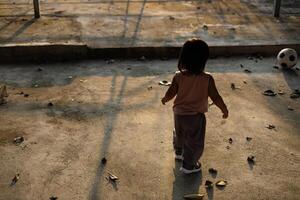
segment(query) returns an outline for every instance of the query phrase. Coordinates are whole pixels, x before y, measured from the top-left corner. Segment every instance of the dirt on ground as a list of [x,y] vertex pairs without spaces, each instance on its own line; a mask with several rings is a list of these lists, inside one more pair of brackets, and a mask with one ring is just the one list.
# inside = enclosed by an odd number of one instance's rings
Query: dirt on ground
[[[0,66],[0,84],[6,84],[9,95],[6,99],[7,103],[0,106],[0,200],[19,200],[48,199],[52,196],[67,200],[98,199],[110,200],[127,199],[174,199],[182,199],[184,194],[199,193],[205,194],[204,199],[237,199],[241,200],[258,199],[284,199],[295,200],[300,198],[300,139],[300,108],[299,99],[291,99],[290,95],[294,89],[300,88],[299,69],[287,70],[273,68],[275,58],[241,58],[216,58],[209,61],[207,69],[215,78],[219,90],[228,106],[230,114],[227,120],[222,119],[222,115],[218,108],[212,105],[207,114],[207,128],[204,154],[201,160],[203,172],[193,175],[184,175],[179,171],[180,163],[175,161],[172,146],[173,116],[171,102],[164,106],[159,101],[168,87],[157,84],[162,80],[171,80],[176,68],[176,60],[147,60],[143,61],[131,60],[89,60],[76,62],[54,63],[9,64]],[[226,180],[228,184],[224,189],[215,187],[209,190],[205,189],[204,184],[207,179],[214,183],[222,179]],[[275,96],[265,96],[261,93],[269,88],[279,94]],[[108,172],[115,175],[120,179],[115,182],[108,180]],[[23,136],[24,141],[19,144],[14,144],[14,138]],[[209,168],[216,168],[219,172],[213,176],[208,172]],[[255,164],[247,163],[247,156],[254,156]],[[20,175],[15,185],[9,185],[16,174]],[[108,160],[105,165],[101,162],[104,157]],[[245,69],[252,71],[246,74]],[[231,89],[234,82],[235,89]]]
[[242,45],[255,45],[299,44],[300,38],[299,34],[300,30],[300,3],[296,1],[282,1],[281,18],[273,18],[273,1],[259,0],[212,0],[190,1],[174,0],[170,1],[148,0],[50,0],[40,1],[40,8],[41,18],[35,20],[34,16],[32,1],[24,0],[0,0],[0,46],[13,45],[73,44],[85,44],[92,48],[147,47],[181,46],[183,42],[192,37],[199,37],[207,41],[209,45],[223,46]]

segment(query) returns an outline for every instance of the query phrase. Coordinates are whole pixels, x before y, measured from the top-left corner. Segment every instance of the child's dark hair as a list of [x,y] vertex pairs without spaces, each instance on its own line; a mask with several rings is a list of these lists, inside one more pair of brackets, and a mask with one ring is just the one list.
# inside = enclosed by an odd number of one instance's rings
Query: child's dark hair
[[187,41],[186,41],[183,46],[181,50],[178,63],[178,67],[179,71],[187,70],[189,72],[193,74],[199,74],[204,71],[205,65],[209,56],[209,48],[206,42],[203,41],[199,39],[191,39]]

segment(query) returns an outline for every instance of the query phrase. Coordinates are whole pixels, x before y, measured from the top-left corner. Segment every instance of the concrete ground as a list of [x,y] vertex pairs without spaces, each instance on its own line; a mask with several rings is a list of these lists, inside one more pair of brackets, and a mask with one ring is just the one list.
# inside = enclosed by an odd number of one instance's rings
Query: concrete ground
[[[205,199],[237,199],[241,200],[258,199],[282,199],[293,200],[300,199],[300,122],[300,99],[290,99],[289,94],[300,85],[300,70],[285,71],[273,68],[274,58],[250,59],[243,57],[234,58],[219,58],[210,60],[206,69],[215,77],[216,83],[229,108],[230,116],[227,120],[221,118],[221,113],[215,106],[211,106],[207,115],[207,129],[204,155],[201,160],[203,166],[202,173],[195,175],[184,175],[179,172],[180,163],[174,161],[172,146],[173,117],[171,109],[172,103],[163,106],[159,101],[168,87],[158,85],[159,80],[171,80],[176,68],[176,60],[148,60],[144,61],[128,60],[117,60],[113,63],[109,64],[102,60],[89,60],[78,62],[53,64],[8,64],[0,66],[0,83],[8,86],[7,104],[0,106],[0,200],[18,200],[47,199],[52,195],[65,200],[102,199],[106,200],[137,199],[158,199],[173,200],[182,199],[184,194],[199,192],[205,194]],[[216,181],[224,178],[229,184],[223,189],[214,188],[206,192],[204,185],[206,180]],[[268,89],[285,92],[274,97],[263,96],[262,92]],[[120,177],[118,183],[107,182],[108,171]],[[13,144],[13,139],[18,136],[23,136],[26,140],[19,145]],[[20,174],[20,180],[13,186],[9,186],[16,172]],[[256,165],[249,165],[246,158],[250,155],[255,155]],[[212,177],[207,171],[212,167],[218,170],[217,177]],[[107,157],[107,164],[102,166],[101,161],[103,157]],[[238,89],[232,90],[230,84],[234,82]],[[276,125],[274,130],[266,128],[270,124]],[[253,73],[245,73],[243,69],[249,69]],[[228,138],[233,138],[233,143],[229,145]],[[245,137],[252,137],[252,141],[247,141]],[[47,106],[49,102],[53,103],[52,107]]]
[[169,1],[147,0],[49,0],[41,0],[40,8],[42,17],[36,21],[33,17],[33,8],[31,0],[18,0],[12,1],[0,0],[0,46],[23,45],[68,44],[85,44],[93,48],[124,47],[142,47],[181,46],[183,42],[192,37],[199,37],[207,41],[209,45],[225,46],[240,45],[252,45],[299,44],[300,38],[300,3],[296,1],[283,1],[281,18],[277,19],[273,17],[273,0],[217,0],[187,1],[175,0]]

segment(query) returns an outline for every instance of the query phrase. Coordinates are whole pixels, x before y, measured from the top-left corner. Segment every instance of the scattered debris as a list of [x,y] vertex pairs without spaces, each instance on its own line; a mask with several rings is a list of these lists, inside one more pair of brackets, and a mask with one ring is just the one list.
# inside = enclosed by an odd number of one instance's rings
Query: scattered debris
[[113,59],[108,59],[104,62],[106,62],[106,64],[111,64],[115,62],[115,60]]
[[58,198],[59,197],[52,196],[48,199],[51,200],[57,200]]
[[101,163],[104,165],[107,163],[107,159],[104,157],[101,159]]
[[159,85],[170,86],[171,84],[171,82],[164,80],[163,80],[159,82]]
[[153,89],[153,88],[154,87],[150,86],[147,88],[149,91]]
[[295,99],[295,98],[299,98],[300,96],[300,90],[297,89],[296,88],[290,96],[290,98]]
[[54,106],[53,105],[52,101],[51,103],[50,101],[47,106],[50,107]]
[[14,138],[14,142],[13,140],[14,144],[18,145],[22,143],[24,141],[24,137],[23,136],[19,136],[19,137]]
[[219,187],[225,187],[227,185],[227,181],[223,180],[220,180],[216,182],[216,186]]
[[271,124],[270,124],[265,128],[271,129],[269,130],[274,129],[276,128],[275,125]]
[[244,68],[243,64],[240,64],[240,67],[243,68]]
[[291,107],[289,106],[288,106],[288,110],[293,111],[295,110]]
[[209,170],[209,173],[213,174],[217,174],[218,171],[217,170],[213,168],[209,168],[208,172]]
[[275,69],[279,69],[279,66],[274,65],[273,68]]
[[145,61],[146,59],[146,57],[144,56],[142,56],[137,60],[141,61]]
[[248,156],[247,160],[249,164],[255,164],[255,158],[252,154],[251,156]]
[[171,20],[175,20],[175,17],[171,16],[169,16],[170,21]]
[[109,174],[108,178],[110,181],[114,181],[114,182],[118,180],[118,177],[113,174],[109,172],[108,171],[108,176]]
[[20,178],[20,174],[18,173],[17,173],[12,180],[10,186],[11,186],[15,185]]
[[234,83],[231,83],[231,89],[233,90],[237,89],[236,88]]
[[204,195],[202,194],[186,194],[188,195],[184,195],[184,199],[191,200],[199,200],[203,199]]
[[40,72],[44,70],[42,68],[38,68],[37,71]]
[[203,25],[202,28],[204,30],[208,30],[208,26],[207,25]]
[[79,81],[83,83],[88,81],[85,79],[80,79]]
[[206,188],[212,188],[213,186],[213,182],[209,181],[211,180],[206,180],[205,185]]
[[0,85],[0,105],[7,103],[6,102],[5,97],[8,97],[7,88],[6,90],[6,85],[2,85],[1,87]]
[[241,88],[236,86],[235,83],[231,83],[231,89],[233,90],[237,89],[241,89]]
[[29,97],[29,94],[24,94],[24,97]]
[[281,90],[280,91],[279,89],[278,94],[282,95],[286,94]]
[[247,73],[252,73],[252,71],[248,69],[245,69],[244,72]]
[[268,89],[270,90],[266,90],[262,93],[266,96],[275,96],[278,94],[276,93],[272,90]]
[[251,141],[253,139],[250,137],[246,137],[247,142],[248,141]]
[[230,139],[228,140],[231,145],[233,143],[233,139],[232,138],[228,138]]

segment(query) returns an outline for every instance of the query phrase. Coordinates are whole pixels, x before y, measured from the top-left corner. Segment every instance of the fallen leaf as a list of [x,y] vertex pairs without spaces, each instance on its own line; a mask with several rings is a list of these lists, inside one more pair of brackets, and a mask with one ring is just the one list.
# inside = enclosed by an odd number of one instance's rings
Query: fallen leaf
[[271,129],[275,129],[276,128],[275,125],[271,124],[270,124],[265,128]]
[[255,157],[252,155],[247,157],[247,161],[252,164],[256,163],[255,162]]
[[160,80],[159,85],[170,86],[171,84],[171,82],[164,80],[162,81],[161,82]]
[[14,141],[13,142],[17,145],[21,144],[24,140],[24,138],[25,137],[22,136],[14,138]]
[[20,174],[18,174],[20,173],[16,174],[12,180],[10,185],[12,186],[15,185],[20,178]]
[[227,185],[227,181],[224,180],[220,180],[216,182],[216,186],[221,187],[225,187]]
[[193,200],[199,200],[203,199],[204,195],[202,194],[186,194],[188,195],[184,195],[184,199]]
[[245,69],[244,72],[247,73],[252,73],[252,71],[248,69]]
[[107,160],[104,156],[101,160],[101,162],[104,166],[106,164]]
[[237,89],[236,88],[234,83],[231,83],[231,89],[233,90]]
[[208,30],[208,26],[207,25],[203,25],[202,27],[204,30]]
[[295,110],[291,107],[289,106],[288,106],[288,110],[293,111]]
[[117,181],[118,179],[118,177],[113,174],[109,172],[108,171],[109,177],[108,176],[109,180],[113,181]]
[[171,16],[169,16],[170,21],[171,20],[175,20],[175,17]]
[[262,93],[266,96],[275,96],[278,94],[276,93],[272,90],[268,89],[270,90],[266,90]]

